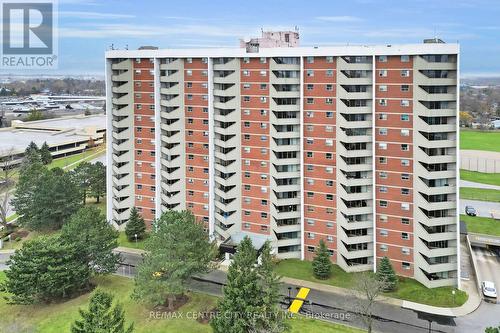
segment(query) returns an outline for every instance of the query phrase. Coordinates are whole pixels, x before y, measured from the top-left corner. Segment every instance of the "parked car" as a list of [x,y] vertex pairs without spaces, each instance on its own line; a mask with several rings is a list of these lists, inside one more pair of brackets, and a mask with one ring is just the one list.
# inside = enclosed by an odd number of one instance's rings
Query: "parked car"
[[477,213],[476,212],[475,208],[471,206],[466,206],[465,209],[465,213],[469,216],[476,216]]
[[495,286],[493,282],[489,281],[483,281],[482,284],[482,289],[483,295],[487,298],[491,298],[495,299],[497,298],[497,294]]

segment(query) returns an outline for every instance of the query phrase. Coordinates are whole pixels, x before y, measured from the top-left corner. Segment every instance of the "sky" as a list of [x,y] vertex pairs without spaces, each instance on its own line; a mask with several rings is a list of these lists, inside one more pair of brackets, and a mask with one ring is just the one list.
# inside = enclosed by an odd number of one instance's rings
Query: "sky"
[[461,46],[461,76],[500,76],[500,0],[494,0],[341,0],[248,0],[244,1],[230,0],[189,1],[155,0],[59,0],[59,69],[45,72],[45,74],[80,74],[103,75],[104,65],[104,52],[113,44],[115,48],[125,48],[134,49],[142,45],[153,45],[162,48],[239,47],[238,38],[260,36],[260,30],[289,30],[299,27],[301,46],[317,46],[330,45],[419,43],[425,38],[438,37],[448,42],[459,42]]

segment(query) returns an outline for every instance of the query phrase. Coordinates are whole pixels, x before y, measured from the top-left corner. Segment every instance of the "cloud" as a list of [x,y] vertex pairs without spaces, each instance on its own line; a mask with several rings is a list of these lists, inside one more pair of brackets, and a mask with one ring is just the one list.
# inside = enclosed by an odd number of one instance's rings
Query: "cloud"
[[97,12],[79,11],[61,11],[58,13],[59,17],[69,17],[85,19],[114,19],[131,18],[135,18],[135,15],[126,14],[106,13]]
[[254,29],[245,28],[236,26],[232,27],[224,27],[218,26],[189,24],[181,25],[171,25],[165,26],[130,24],[109,24],[94,24],[84,25],[80,24],[76,27],[61,27],[59,30],[59,36],[63,38],[120,38],[118,37],[131,38],[158,37],[158,36],[167,37],[183,35],[184,36],[230,37],[234,38],[245,35],[254,31]]
[[318,16],[320,17],[315,17],[316,20],[332,22],[358,22],[363,21],[363,19],[359,17],[351,16]]

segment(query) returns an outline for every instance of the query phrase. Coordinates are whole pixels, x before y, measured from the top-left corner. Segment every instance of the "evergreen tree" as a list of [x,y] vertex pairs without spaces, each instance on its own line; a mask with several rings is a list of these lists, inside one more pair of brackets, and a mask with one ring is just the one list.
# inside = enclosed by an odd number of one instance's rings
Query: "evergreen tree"
[[40,156],[43,164],[46,165],[50,164],[52,161],[52,156],[50,152],[49,147],[45,141],[39,151]]
[[257,268],[258,276],[260,279],[260,283],[261,291],[260,296],[262,303],[261,310],[264,315],[255,317],[257,320],[252,331],[257,332],[264,332],[275,333],[287,331],[289,327],[285,321],[285,317],[283,312],[279,306],[281,298],[280,293],[280,277],[274,270],[275,264],[273,263],[271,251],[272,249],[270,242],[268,240],[261,249],[260,264]]
[[497,327],[488,327],[485,329],[485,333],[500,333],[500,325]]
[[131,207],[130,217],[125,228],[125,233],[129,241],[135,241],[136,237],[135,238],[135,234],[139,240],[144,239],[146,232],[146,225],[144,219],[140,215],[135,207]]
[[72,180],[77,186],[82,199],[82,204],[85,204],[92,182],[92,165],[88,162],[82,162],[70,172]]
[[35,142],[31,141],[27,148],[25,150],[25,155],[30,155],[35,153],[39,154],[39,149]]
[[101,198],[106,194],[106,168],[103,163],[99,161],[91,165],[91,173],[89,190],[92,197],[96,198],[97,203],[99,203]]
[[227,279],[227,285],[223,288],[224,298],[218,304],[219,314],[211,321],[211,325],[215,333],[223,333],[227,332],[238,333],[247,333],[254,326],[253,319],[251,314],[258,313],[260,308],[259,300],[262,296],[257,271],[254,267],[257,260],[257,253],[252,244],[250,238],[246,237],[238,244],[236,253],[228,270]]
[[314,258],[312,263],[313,271],[314,276],[319,279],[328,279],[331,275],[332,268],[332,264],[330,260],[330,256],[326,245],[324,240],[320,240],[319,246],[317,250],[316,249],[316,254]]
[[127,328],[125,328],[125,317],[122,305],[117,303],[113,308],[113,296],[110,294],[101,290],[97,289],[90,298],[88,310],[79,309],[79,312],[81,319],[74,322],[71,327],[71,333],[129,333],[133,332],[133,323]]
[[384,286],[384,291],[392,291],[397,289],[398,278],[396,274],[388,257],[383,257],[380,262],[377,271],[376,275],[378,280],[385,283]]
[[80,251],[81,256],[87,263],[93,274],[109,274],[115,272],[120,262],[120,255],[113,253],[113,249],[117,247],[118,232],[107,222],[105,217],[98,208],[86,206],[79,209],[63,227],[61,233],[61,240],[68,244],[74,244]]
[[183,294],[186,290],[186,284],[189,278],[197,274],[207,273],[216,266],[212,262],[218,252],[215,242],[209,241],[207,233],[203,230],[203,225],[197,222],[193,214],[189,211],[166,211],[156,222],[155,232],[150,234],[145,244],[146,253],[137,270],[133,298],[151,303],[155,305],[164,304],[167,300],[169,309],[173,310],[173,303],[176,299],[176,295]]
[[90,276],[88,266],[82,259],[78,247],[72,244],[63,244],[57,236],[46,237],[42,236],[24,243],[22,247],[13,254],[8,262],[9,269],[5,271],[6,279],[1,288],[10,294],[7,298],[9,302],[17,304],[28,304],[53,301],[63,298],[68,298],[85,289],[89,284]]

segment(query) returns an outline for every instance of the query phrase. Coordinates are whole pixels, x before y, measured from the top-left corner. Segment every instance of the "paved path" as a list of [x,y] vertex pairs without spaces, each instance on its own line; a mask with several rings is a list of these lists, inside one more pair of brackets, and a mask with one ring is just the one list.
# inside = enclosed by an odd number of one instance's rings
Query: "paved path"
[[104,151],[101,155],[89,161],[91,163],[100,162],[104,164],[104,165],[108,164],[106,162],[106,152]]
[[474,188],[489,189],[500,190],[500,186],[493,185],[480,183],[462,180],[460,180],[460,187],[467,187]]
[[469,205],[475,208],[477,216],[486,217],[490,217],[491,219],[491,215],[490,210],[495,210],[500,211],[500,203],[496,202],[492,202],[473,200],[464,199],[460,199],[460,208],[459,213],[461,214],[465,214],[465,205]]

